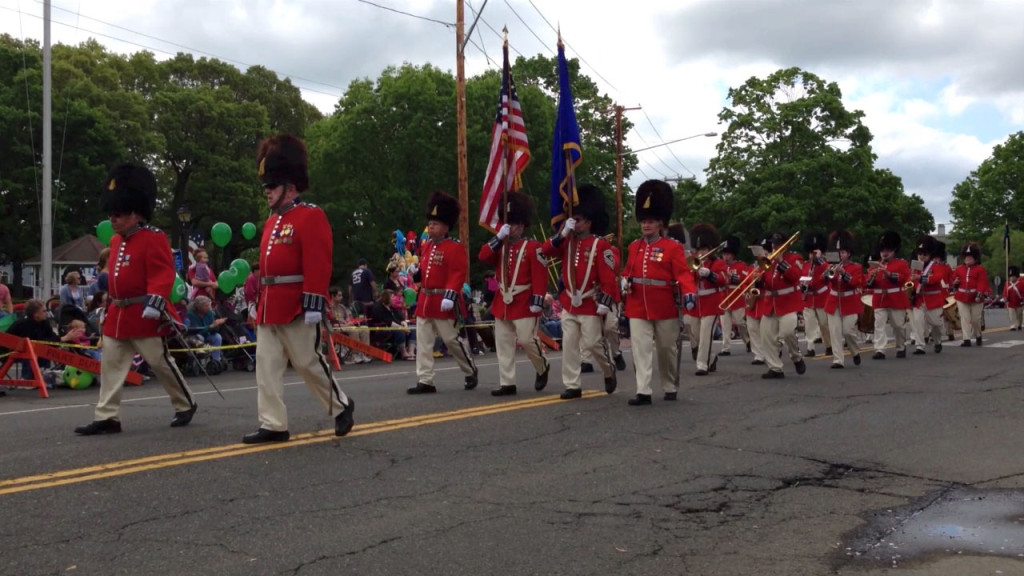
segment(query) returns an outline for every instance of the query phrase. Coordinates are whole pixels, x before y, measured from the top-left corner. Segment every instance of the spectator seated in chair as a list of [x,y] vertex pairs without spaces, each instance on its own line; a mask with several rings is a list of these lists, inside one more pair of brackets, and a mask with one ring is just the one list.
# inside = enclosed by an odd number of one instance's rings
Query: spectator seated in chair
[[371,340],[377,348],[391,349],[394,355],[404,360],[414,360],[415,356],[406,353],[409,336],[408,323],[401,311],[392,306],[392,300],[394,293],[390,290],[383,290],[380,296],[370,312],[369,321],[369,326],[380,328],[389,327],[393,330],[375,331],[371,336]]
[[[370,331],[356,329],[357,325],[353,321],[352,313],[344,302],[344,297],[340,288],[333,286],[329,288],[330,303],[328,310],[328,319],[332,332],[339,332],[370,346]],[[372,360],[364,353],[352,350],[341,359],[346,363],[368,363]]]
[[[212,301],[207,296],[199,295],[189,306],[185,321],[188,334],[200,337],[204,343],[217,348],[222,345],[223,339],[217,329],[227,321],[223,318],[217,318],[212,309]],[[223,364],[223,358],[220,350],[212,350],[212,359],[219,364]]]
[[556,340],[562,339],[562,330],[560,317],[562,310],[559,300],[550,293],[545,295],[543,307],[540,320],[542,328],[547,335]]
[[[84,328],[81,332],[73,331],[62,336],[58,336],[48,317],[44,302],[33,298],[26,303],[24,309],[25,317],[19,319],[13,323],[7,331],[8,334],[35,341],[55,343],[73,343],[84,334]],[[23,378],[29,371],[28,361],[20,361]],[[45,359],[39,359],[38,363],[40,368],[50,368],[50,361]]]

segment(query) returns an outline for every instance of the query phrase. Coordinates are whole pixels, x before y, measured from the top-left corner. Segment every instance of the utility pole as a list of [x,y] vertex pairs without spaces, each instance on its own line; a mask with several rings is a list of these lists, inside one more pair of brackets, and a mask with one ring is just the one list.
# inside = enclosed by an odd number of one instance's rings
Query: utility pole
[[637,110],[642,108],[640,106],[627,108],[617,104],[614,109],[615,113],[616,129],[616,192],[617,214],[617,244],[620,255],[623,254],[622,236],[623,220],[622,188],[623,182],[623,150],[622,152],[623,140],[622,119],[624,111]]
[[456,89],[457,135],[458,195],[460,206],[459,222],[460,230],[459,236],[467,255],[467,262],[471,262],[469,253],[468,182],[467,139],[465,89],[464,44],[464,0],[456,0],[456,27],[457,61],[456,65],[457,75]]
[[51,0],[44,1],[43,87],[42,150],[42,181],[41,234],[40,285],[42,295],[36,295],[45,301],[53,294],[52,285],[52,238],[53,234],[52,185],[52,70],[51,27]]

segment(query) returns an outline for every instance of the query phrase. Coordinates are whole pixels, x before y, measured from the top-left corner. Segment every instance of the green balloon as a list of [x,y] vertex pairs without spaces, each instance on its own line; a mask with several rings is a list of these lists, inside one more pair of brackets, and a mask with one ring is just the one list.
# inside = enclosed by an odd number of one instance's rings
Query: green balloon
[[212,228],[211,233],[211,237],[215,245],[219,247],[224,247],[230,242],[232,234],[230,226],[223,222],[217,222]]
[[239,258],[232,261],[230,268],[237,272],[237,282],[244,282],[248,277],[252,268],[246,259]]
[[109,245],[109,243],[114,234],[114,231],[110,220],[105,220],[96,225],[96,235],[100,242],[105,245]]
[[186,294],[186,287],[184,281],[180,277],[176,275],[172,285],[170,299],[172,303],[176,303],[182,300]]
[[0,332],[6,332],[10,327],[17,319],[17,314],[8,314],[0,319]]
[[237,282],[237,273],[232,269],[228,269],[221,272],[218,276],[218,287],[223,293],[230,294],[236,288]]
[[251,222],[245,222],[242,227],[242,237],[247,240],[251,240],[255,237],[257,230],[256,226]]

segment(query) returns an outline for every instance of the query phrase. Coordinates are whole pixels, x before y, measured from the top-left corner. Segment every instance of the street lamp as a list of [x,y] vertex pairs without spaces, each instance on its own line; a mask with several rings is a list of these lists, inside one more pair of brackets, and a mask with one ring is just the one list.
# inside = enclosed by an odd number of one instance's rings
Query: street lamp
[[179,248],[182,252],[183,258],[186,258],[188,253],[188,244],[187,233],[191,219],[191,212],[188,204],[182,204],[176,212],[180,226],[179,227],[180,234],[179,241]]

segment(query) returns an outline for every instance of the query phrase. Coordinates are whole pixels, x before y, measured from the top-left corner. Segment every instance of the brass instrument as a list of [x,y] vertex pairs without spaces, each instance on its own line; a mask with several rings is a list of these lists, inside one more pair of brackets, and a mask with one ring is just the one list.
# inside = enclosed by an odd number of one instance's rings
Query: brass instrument
[[870,286],[874,283],[876,277],[879,271],[883,271],[888,272],[887,268],[888,260],[882,259],[870,272],[865,282],[865,285]]
[[912,305],[916,298],[917,294],[917,290],[913,281],[907,281],[903,286],[905,292]]
[[[729,310],[740,298],[745,296],[748,292],[752,292],[756,290],[753,286],[770,267],[773,260],[780,255],[785,253],[796,240],[800,233],[798,230],[788,239],[782,244],[774,249],[768,256],[758,259],[756,269],[746,276],[722,301],[719,306],[722,311]],[[758,296],[761,291],[757,291],[753,296]]]
[[823,274],[826,279],[831,280],[836,276],[837,272],[841,266],[841,263],[836,263],[828,267]]
[[705,261],[724,249],[727,245],[727,242],[723,242],[701,256],[690,259],[689,264],[691,270],[695,272],[701,268]]

